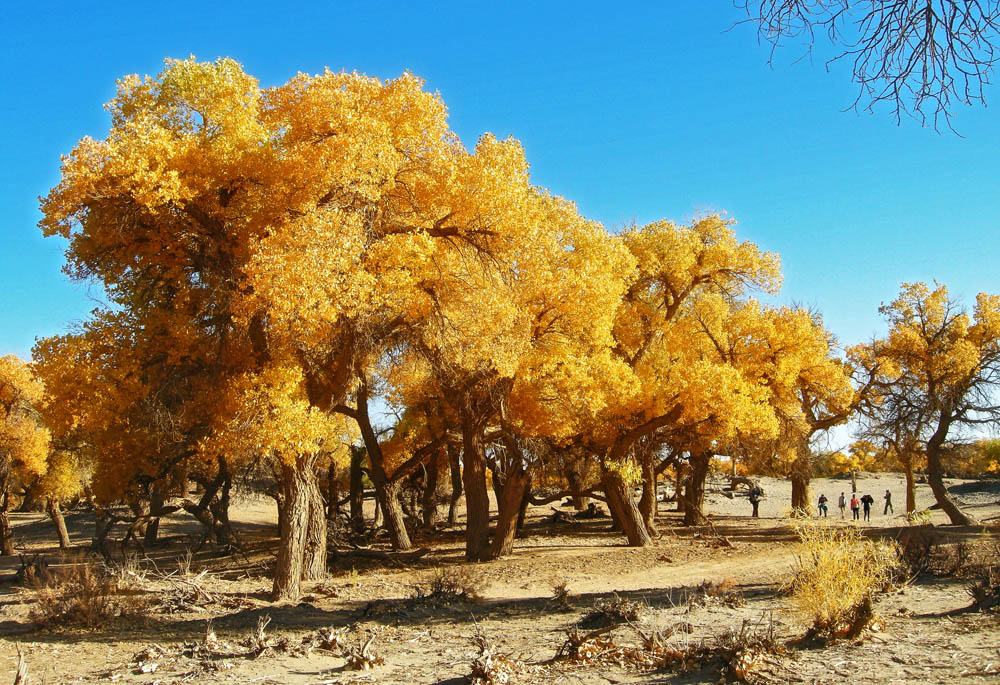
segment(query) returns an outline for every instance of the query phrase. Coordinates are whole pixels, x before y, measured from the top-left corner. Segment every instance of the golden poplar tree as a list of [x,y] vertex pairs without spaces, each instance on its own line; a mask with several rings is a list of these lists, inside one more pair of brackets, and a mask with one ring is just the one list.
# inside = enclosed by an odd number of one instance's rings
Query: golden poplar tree
[[8,515],[11,502],[12,489],[16,483],[43,476],[47,468],[50,449],[50,433],[42,423],[38,410],[43,398],[44,388],[42,383],[33,372],[30,365],[13,355],[0,357],[0,555],[10,556],[14,554],[13,538]]
[[1000,295],[978,294],[971,316],[942,284],[932,288],[923,283],[904,283],[897,298],[879,309],[889,326],[888,335],[854,351],[855,355],[866,362],[875,375],[874,388],[889,397],[894,392],[906,394],[922,414],[920,426],[926,452],[929,483],[938,503],[954,525],[970,525],[974,520],[959,508],[944,486],[942,460],[945,456],[948,438],[954,428],[988,425],[1000,419],[995,393],[1000,381]]

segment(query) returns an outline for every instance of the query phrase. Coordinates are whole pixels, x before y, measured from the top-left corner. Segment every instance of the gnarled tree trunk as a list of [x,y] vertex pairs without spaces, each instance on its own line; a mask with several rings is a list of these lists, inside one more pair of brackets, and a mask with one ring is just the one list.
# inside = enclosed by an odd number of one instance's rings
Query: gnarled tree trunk
[[648,449],[642,449],[639,454],[640,463],[642,472],[642,494],[638,506],[648,532],[653,536],[657,535],[655,520],[658,505],[657,496],[657,475],[653,461],[652,451]]
[[564,473],[571,495],[571,500],[574,510],[578,511],[582,511],[586,509],[590,498],[584,494],[584,479],[582,471],[583,467],[580,460],[576,459],[571,459],[565,464]]
[[13,556],[15,552],[13,541],[13,536],[8,514],[9,508],[9,484],[8,479],[4,478],[0,480],[0,488],[2,488],[2,492],[0,492],[0,556]]
[[976,524],[975,520],[963,512],[949,494],[943,482],[943,475],[941,463],[941,447],[947,434],[948,426],[939,427],[937,432],[928,440],[927,447],[928,482],[938,504],[954,525],[962,525],[967,526]]
[[47,502],[47,512],[54,523],[56,528],[59,540],[59,547],[66,550],[70,545],[70,541],[65,521],[58,501],[50,498]]
[[530,473],[519,463],[511,466],[505,475],[501,498],[498,503],[498,518],[489,555],[489,559],[496,559],[511,553],[517,530],[517,523],[526,488],[530,480]]
[[906,499],[906,512],[909,516],[916,511],[915,488],[915,481],[912,463],[912,459],[906,459],[903,463],[906,482],[906,491],[905,495]]
[[303,560],[303,568],[302,579],[306,581],[317,580],[324,578],[327,572],[327,528],[326,505],[322,496],[317,475],[313,471],[309,486],[309,512]]
[[461,422],[463,442],[463,482],[466,499],[467,522],[466,527],[466,560],[471,561],[481,561],[487,558],[489,547],[489,501],[486,480],[486,462],[481,443],[481,429],[473,413],[470,398],[465,396],[461,410]]
[[295,601],[301,594],[301,584],[304,568],[304,558],[312,504],[315,475],[313,468],[313,458],[299,457],[293,465],[282,463],[280,469],[280,499],[283,509],[280,524],[278,556],[272,591],[272,601]]
[[690,458],[691,472],[686,484],[683,495],[684,501],[684,525],[699,525],[704,523],[708,520],[703,511],[705,484],[712,454],[708,452],[692,454]]
[[790,479],[792,488],[791,501],[793,512],[799,511],[806,512],[810,511],[809,492],[809,485],[812,472],[811,455],[808,438],[798,440],[796,447],[796,458],[791,467]]
[[643,518],[628,486],[619,472],[602,464],[602,485],[606,495],[608,505],[616,522],[620,525],[628,541],[629,546],[646,546],[652,543],[652,538],[644,523]]

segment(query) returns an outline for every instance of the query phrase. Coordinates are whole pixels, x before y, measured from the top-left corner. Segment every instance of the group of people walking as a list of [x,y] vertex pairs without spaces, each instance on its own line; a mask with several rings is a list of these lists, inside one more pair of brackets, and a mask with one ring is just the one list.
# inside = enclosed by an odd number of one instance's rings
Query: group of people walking
[[[849,501],[846,497],[845,493],[841,492],[838,502],[842,520],[846,518],[846,509],[849,503],[853,516],[853,520],[859,520],[863,509],[864,521],[870,521],[871,508],[875,500],[870,494],[865,494],[859,498],[856,492],[852,493]],[[759,504],[763,496],[763,492],[758,486],[752,485],[749,492],[749,500],[752,506],[752,517],[759,517]],[[818,501],[819,516],[828,518],[828,500],[825,494],[821,494]],[[887,489],[884,496],[885,503],[883,515],[894,513],[891,492]]]
[[[860,514],[863,508],[864,521],[870,521],[870,515],[871,507],[875,500],[870,494],[865,494],[859,498],[856,492],[851,495],[849,502],[854,520],[860,520]],[[821,494],[818,501],[819,516],[828,517],[828,500],[825,495]],[[890,489],[886,491],[884,496],[885,504],[883,515],[894,513]],[[839,496],[838,503],[842,519],[846,519],[846,509],[849,503],[843,491]]]

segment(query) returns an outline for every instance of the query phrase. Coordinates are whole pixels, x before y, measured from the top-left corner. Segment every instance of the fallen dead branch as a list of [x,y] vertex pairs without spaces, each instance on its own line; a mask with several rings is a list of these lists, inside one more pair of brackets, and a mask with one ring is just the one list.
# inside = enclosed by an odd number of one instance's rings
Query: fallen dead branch
[[28,681],[28,675],[27,662],[22,651],[19,643],[15,643],[18,659],[17,667],[14,680],[12,685],[27,685]]

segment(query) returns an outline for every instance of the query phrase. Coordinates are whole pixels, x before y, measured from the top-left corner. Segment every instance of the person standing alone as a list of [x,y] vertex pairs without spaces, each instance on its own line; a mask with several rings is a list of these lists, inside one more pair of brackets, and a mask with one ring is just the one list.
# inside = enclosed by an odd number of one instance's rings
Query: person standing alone
[[758,511],[760,499],[760,490],[756,486],[752,486],[749,493],[749,500],[752,506],[752,517],[756,518],[760,516]]
[[884,496],[885,504],[883,515],[886,516],[889,512],[894,513],[893,509],[891,496],[891,492],[887,489]]

